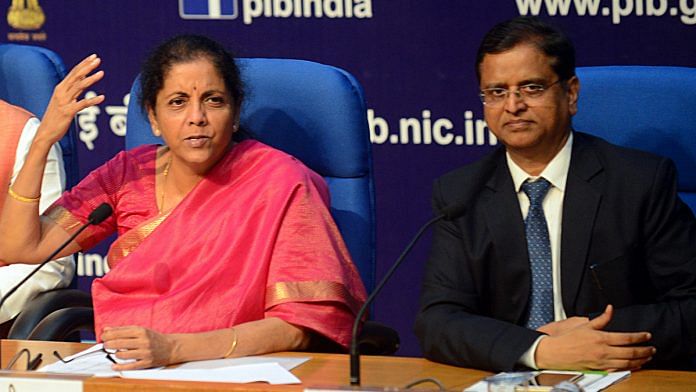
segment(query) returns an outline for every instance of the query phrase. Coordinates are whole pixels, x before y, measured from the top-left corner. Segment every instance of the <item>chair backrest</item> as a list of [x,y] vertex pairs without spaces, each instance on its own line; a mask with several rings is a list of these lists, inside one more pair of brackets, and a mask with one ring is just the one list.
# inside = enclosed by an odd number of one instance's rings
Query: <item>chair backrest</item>
[[[66,73],[66,69],[60,57],[52,51],[41,47],[13,44],[0,44],[0,98],[12,104],[23,108],[42,118],[53,92],[55,86],[62,80]],[[79,181],[79,172],[77,152],[77,135],[74,122],[69,131],[60,141],[66,173],[66,181],[68,189]]]
[[[353,76],[341,69],[308,61],[281,59],[239,59],[238,63],[246,89],[246,97],[241,114],[241,125],[260,141],[293,155],[327,180],[331,194],[331,212],[368,290],[374,286],[375,254],[374,190],[372,172],[371,147],[362,88]],[[132,88],[127,117],[126,149],[130,149],[139,145],[150,143],[162,143],[161,139],[154,136],[146,116],[139,104],[140,78],[136,78]]]
[[574,129],[599,136],[615,144],[635,148],[671,158],[676,164],[678,171],[678,189],[681,197],[696,213],[696,68],[656,66],[599,66],[595,67],[579,67],[576,72],[581,83],[578,114],[573,119]]

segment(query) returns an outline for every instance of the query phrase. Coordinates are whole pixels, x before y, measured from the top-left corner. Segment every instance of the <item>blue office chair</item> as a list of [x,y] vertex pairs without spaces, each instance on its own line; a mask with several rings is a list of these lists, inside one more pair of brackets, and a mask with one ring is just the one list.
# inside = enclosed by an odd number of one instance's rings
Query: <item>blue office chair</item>
[[683,201],[696,213],[696,68],[656,66],[598,66],[576,68],[577,75],[580,80],[579,112],[573,119],[574,129],[599,136],[615,144],[635,148],[671,158],[675,163],[678,170],[678,191]]
[[[12,44],[0,44],[0,98],[12,104],[23,108],[41,118],[44,113],[53,92],[54,87],[61,81],[66,74],[66,69],[61,59],[55,52],[41,47]],[[66,173],[67,187],[71,187],[79,181],[79,168],[77,158],[77,131],[74,123],[65,137],[60,140]]]
[[[61,59],[56,53],[42,47],[12,44],[0,44],[0,98],[8,102],[26,109],[41,118],[44,113],[53,92],[54,87],[62,80],[66,73],[65,67]],[[39,294],[27,307],[38,311],[23,312],[17,317],[9,336],[20,339],[26,338],[37,323],[52,311],[64,306],[75,306],[87,304],[91,301],[89,297],[78,293],[67,298],[62,297],[59,304],[56,295],[62,294],[63,290],[56,290]],[[74,123],[66,134],[60,141],[66,174],[66,184],[69,189],[79,181],[79,170],[77,158],[77,131]],[[47,305],[35,305],[44,301]]]

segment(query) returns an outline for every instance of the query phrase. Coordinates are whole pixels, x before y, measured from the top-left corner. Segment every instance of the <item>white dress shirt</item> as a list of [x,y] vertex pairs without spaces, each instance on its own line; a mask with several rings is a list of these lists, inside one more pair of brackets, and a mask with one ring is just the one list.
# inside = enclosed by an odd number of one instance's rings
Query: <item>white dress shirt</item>
[[[26,303],[35,297],[39,293],[53,289],[65,287],[71,282],[75,268],[72,256],[68,256],[48,263],[7,300],[0,310],[0,323],[13,319],[22,310]],[[65,188],[66,178],[60,146],[56,143],[50,150],[45,169],[41,189],[40,212],[46,210],[53,202],[59,198]],[[24,127],[18,143],[14,165],[10,183],[14,182],[20,170],[23,165],[40,123],[37,118],[30,118]],[[0,268],[0,295],[3,296],[30,272],[35,269],[37,265],[15,264]]]
[[[543,170],[539,176],[532,176],[527,173],[512,160],[510,155],[506,153],[507,162],[514,184],[523,218],[527,216],[530,203],[528,198],[521,188],[523,183],[529,179],[535,180],[541,176],[550,182],[551,186],[542,204],[548,228],[551,251],[553,290],[554,320],[558,321],[566,319],[562,301],[560,260],[563,202],[571,157],[573,136],[571,132],[564,146]],[[542,337],[540,337],[520,359],[519,363],[532,368],[537,368],[534,358],[535,351]]]

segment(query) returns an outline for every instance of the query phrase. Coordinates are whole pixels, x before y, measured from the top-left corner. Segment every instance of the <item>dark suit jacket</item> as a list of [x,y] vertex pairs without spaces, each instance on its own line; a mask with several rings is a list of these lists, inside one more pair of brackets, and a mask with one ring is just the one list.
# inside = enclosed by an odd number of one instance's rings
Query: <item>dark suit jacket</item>
[[[564,199],[561,242],[561,283],[563,306],[568,317],[597,315],[609,302],[615,306],[614,318],[606,330],[621,331],[650,331],[653,336],[651,344],[658,348],[652,364],[664,367],[676,367],[687,364],[688,358],[696,353],[696,222],[691,211],[677,196],[674,165],[668,159],[615,146],[595,137],[576,132]],[[421,307],[414,327],[426,357],[436,361],[497,371],[511,369],[541,333],[524,327],[530,295],[530,271],[523,220],[502,146],[479,161],[449,173],[435,181],[433,195],[434,210],[457,203],[466,203],[466,214],[452,221],[443,221],[436,228],[422,288]]]

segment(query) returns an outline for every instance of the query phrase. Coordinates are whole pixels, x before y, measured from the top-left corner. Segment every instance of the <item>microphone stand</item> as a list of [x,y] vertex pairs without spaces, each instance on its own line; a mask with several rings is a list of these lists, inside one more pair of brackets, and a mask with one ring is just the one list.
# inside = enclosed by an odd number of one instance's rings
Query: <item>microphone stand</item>
[[350,382],[351,386],[360,386],[360,356],[357,338],[359,324],[365,312],[374,299],[402,262],[415,244],[422,235],[431,225],[444,218],[449,218],[454,214],[450,213],[451,209],[431,219],[424,225],[421,228],[414,237],[377,285],[358,312],[353,325],[352,334],[352,338],[350,348]]

